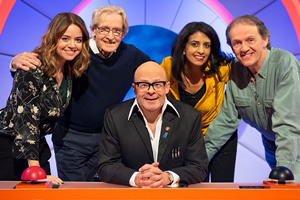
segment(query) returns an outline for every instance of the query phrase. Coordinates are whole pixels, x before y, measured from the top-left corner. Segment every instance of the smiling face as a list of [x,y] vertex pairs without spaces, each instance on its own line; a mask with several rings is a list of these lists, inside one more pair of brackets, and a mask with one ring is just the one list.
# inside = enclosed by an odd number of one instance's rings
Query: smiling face
[[258,72],[262,65],[266,56],[267,52],[268,36],[262,38],[258,31],[257,25],[248,24],[244,23],[236,23],[231,29],[229,33],[230,37],[231,48],[239,61],[245,66],[249,68],[254,74]]
[[186,57],[186,61],[188,66],[192,66],[201,67],[206,63],[210,55],[211,51],[211,41],[204,33],[200,32],[195,32],[197,33],[191,34],[189,38],[185,48],[184,53]]
[[74,59],[77,55],[79,55],[82,49],[83,41],[83,35],[81,30],[77,25],[71,24],[59,40],[58,40],[56,52],[59,57],[59,63],[62,67],[66,61],[70,61]]
[[121,42],[121,39],[124,37],[123,34],[116,36],[110,30],[108,34],[101,34],[99,28],[107,28],[111,30],[117,30],[115,29],[123,30],[123,20],[121,15],[117,13],[113,12],[115,13],[105,13],[99,16],[98,21],[98,28],[97,26],[93,27],[93,33],[97,47],[103,56],[106,57],[108,56],[117,49]]
[[[168,81],[165,86],[159,91],[153,90],[155,89],[151,86],[148,91],[142,91],[137,84],[133,84],[133,88],[134,92],[136,95],[137,101],[142,111],[146,118],[148,117],[146,116],[156,116],[160,114],[161,112],[162,107],[164,104],[166,100],[166,94],[169,92],[170,84]],[[164,69],[158,64],[154,62],[150,61],[143,64],[137,69],[135,73],[134,80],[136,82],[144,82],[151,83],[159,81],[167,81],[167,78]]]

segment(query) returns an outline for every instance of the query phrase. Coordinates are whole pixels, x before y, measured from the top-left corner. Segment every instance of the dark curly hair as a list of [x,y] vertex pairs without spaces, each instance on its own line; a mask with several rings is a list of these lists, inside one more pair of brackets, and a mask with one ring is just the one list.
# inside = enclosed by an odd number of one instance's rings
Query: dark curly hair
[[220,65],[228,63],[232,60],[233,56],[225,54],[220,48],[220,42],[217,34],[213,28],[209,25],[203,22],[191,22],[184,27],[179,34],[176,39],[173,45],[171,50],[172,60],[172,73],[175,78],[178,82],[178,83],[182,88],[186,88],[182,79],[182,72],[185,76],[187,71],[185,68],[186,57],[183,53],[190,36],[197,32],[201,32],[205,34],[211,41],[211,52],[208,59],[211,64],[210,70],[206,71],[204,66],[203,69],[204,74],[208,75],[216,73],[221,82],[221,77],[219,69]]

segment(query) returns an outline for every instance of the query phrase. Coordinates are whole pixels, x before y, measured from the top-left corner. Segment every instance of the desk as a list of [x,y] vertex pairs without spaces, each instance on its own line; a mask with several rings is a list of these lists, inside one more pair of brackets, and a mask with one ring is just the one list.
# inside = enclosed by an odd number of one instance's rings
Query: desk
[[134,200],[170,199],[174,200],[197,199],[220,199],[225,200],[229,199],[238,200],[253,200],[251,199],[260,200],[264,200],[268,199],[277,200],[281,199],[296,200],[300,200],[300,190],[288,188],[286,189],[240,189],[240,186],[261,186],[261,184],[251,184],[253,185],[246,184],[224,183],[206,183],[196,184],[183,188],[172,188],[150,189],[144,189],[110,184],[99,182],[65,182],[65,184],[56,189],[49,189],[43,188],[39,189],[13,189],[18,182],[12,181],[0,181],[0,199],[11,200],[30,199],[57,200],[61,199],[68,200],[83,199],[87,200],[96,199],[104,199],[111,200],[115,199]]

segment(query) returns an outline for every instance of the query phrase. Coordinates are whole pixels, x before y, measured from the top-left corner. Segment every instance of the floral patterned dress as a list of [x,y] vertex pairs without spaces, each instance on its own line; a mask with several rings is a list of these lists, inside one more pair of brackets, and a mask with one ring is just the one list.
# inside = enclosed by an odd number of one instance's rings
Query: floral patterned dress
[[52,132],[53,129],[58,118],[61,117],[70,100],[72,87],[72,80],[67,80],[67,97],[64,104],[59,91],[59,87],[56,82],[55,78],[49,77],[43,73],[42,67],[38,67],[36,70],[31,69],[28,71],[18,70],[14,76],[13,87],[10,95],[7,101],[6,107],[0,110],[0,134],[5,134],[15,137],[13,151],[14,157],[18,159],[22,159],[39,160],[39,140]]

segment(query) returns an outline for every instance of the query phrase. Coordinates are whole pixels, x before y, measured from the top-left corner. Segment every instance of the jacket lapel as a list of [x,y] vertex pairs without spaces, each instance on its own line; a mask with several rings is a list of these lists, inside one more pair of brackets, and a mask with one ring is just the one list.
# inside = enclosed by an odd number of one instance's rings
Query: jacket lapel
[[143,117],[142,117],[141,113],[138,112],[136,108],[135,109],[132,114],[131,118],[132,122],[135,127],[137,132],[141,138],[152,160],[152,162],[154,161],[152,148],[149,134],[147,129],[144,123]]
[[160,137],[158,155],[158,162],[160,162],[162,160],[163,156],[164,155],[169,141],[172,136],[172,135],[174,124],[175,123],[171,122],[176,116],[171,112],[170,111],[169,113],[167,108],[164,114],[163,121],[163,123],[162,124]]

